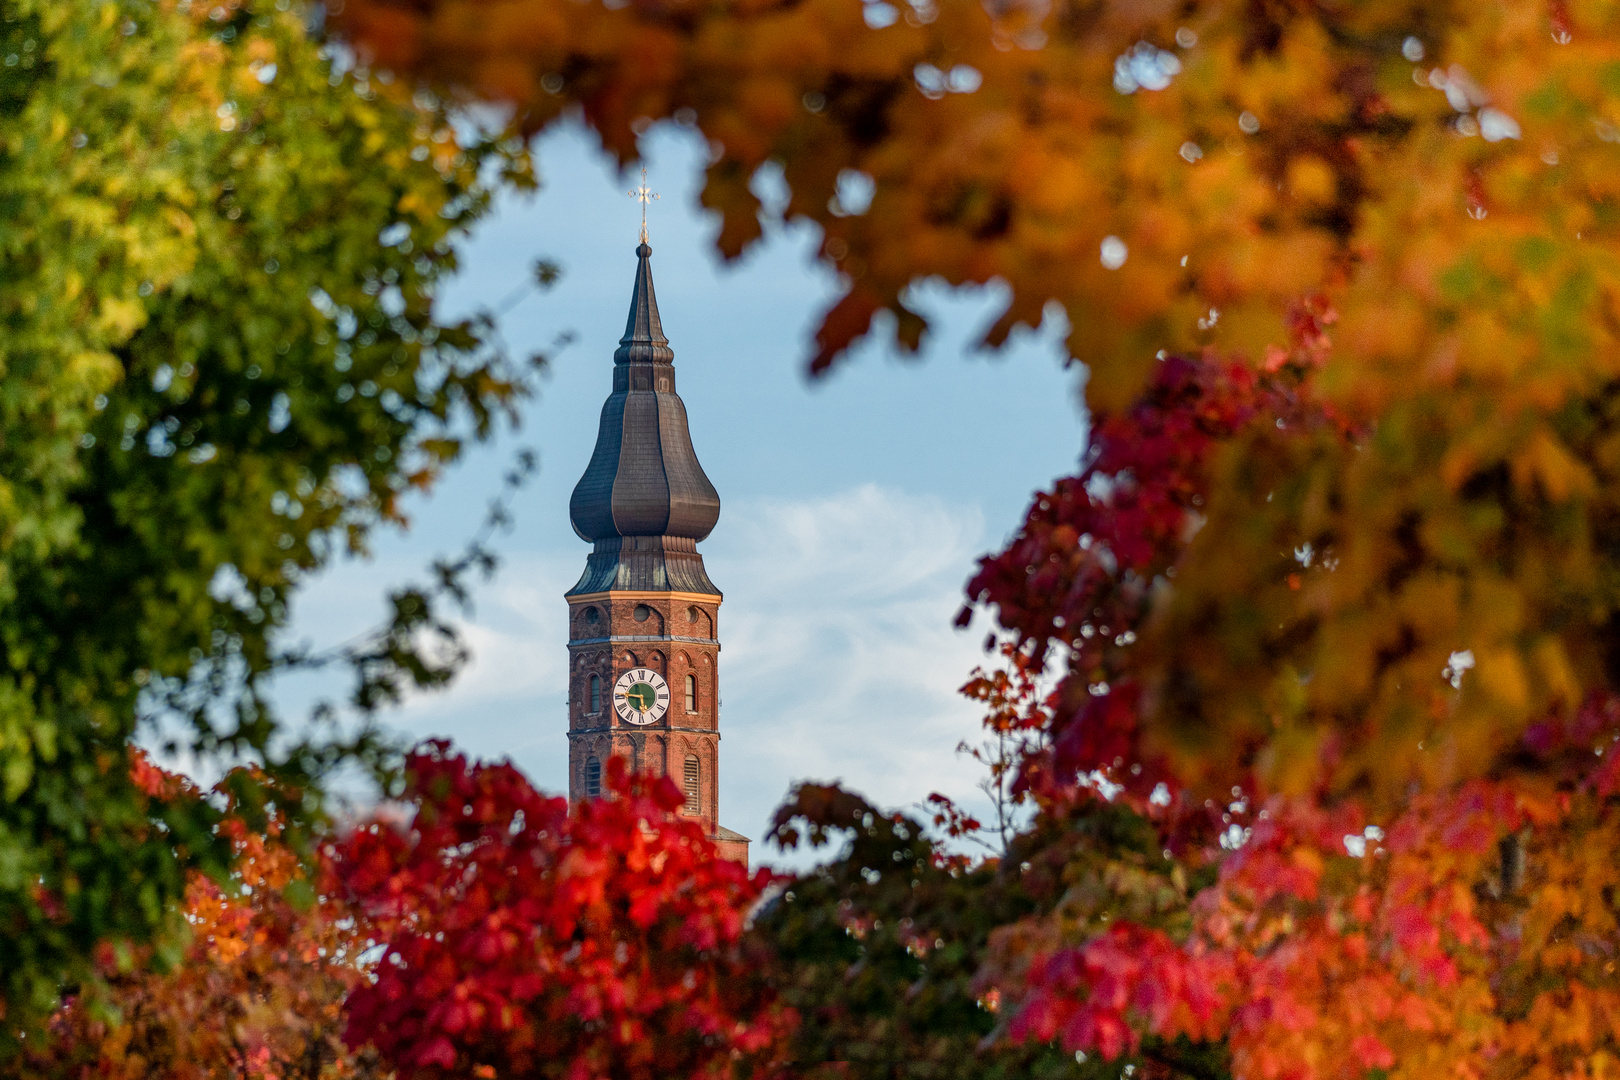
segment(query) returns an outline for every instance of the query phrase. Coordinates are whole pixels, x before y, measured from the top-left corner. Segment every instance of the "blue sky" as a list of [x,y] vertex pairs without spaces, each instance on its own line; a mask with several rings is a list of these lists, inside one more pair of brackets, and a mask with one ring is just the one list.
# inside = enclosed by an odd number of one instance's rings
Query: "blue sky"
[[[998,310],[994,292],[925,287],[920,297],[937,322],[920,360],[900,360],[887,347],[867,347],[830,377],[811,383],[804,374],[805,346],[833,292],[832,275],[815,265],[813,228],[776,229],[740,262],[725,267],[711,251],[714,223],[697,206],[702,146],[676,127],[658,127],[643,140],[650,185],[662,195],[649,212],[655,282],[697,453],[723,500],[719,525],[700,550],[725,599],[721,612],[721,815],[723,823],[755,838],[795,779],[842,780],[884,805],[905,807],[937,789],[972,804],[980,768],[954,750],[978,731],[976,709],[954,693],[982,657],[983,622],[964,634],[950,628],[974,561],[1014,529],[1034,489],[1073,469],[1084,435],[1077,374],[1061,367],[1060,329],[1024,336],[997,356],[969,355],[966,348]],[[410,531],[382,539],[370,561],[343,563],[306,589],[296,612],[296,634],[320,642],[335,640],[380,618],[382,590],[466,541],[517,448],[535,448],[541,470],[517,498],[515,527],[496,541],[505,562],[496,581],[482,588],[465,630],[477,658],[455,687],[410,701],[388,720],[413,736],[446,736],[481,758],[509,757],[545,789],[565,788],[565,591],[576,580],[588,551],[567,523],[567,500],[589,457],[632,287],[639,218],[632,185],[581,129],[566,127],[539,144],[543,188],[536,196],[506,200],[465,249],[462,274],[442,298],[448,313],[493,308],[523,282],[537,256],[562,264],[561,283],[514,306],[501,320],[502,335],[516,353],[546,348],[562,331],[573,331],[516,431],[470,457],[415,514]]]

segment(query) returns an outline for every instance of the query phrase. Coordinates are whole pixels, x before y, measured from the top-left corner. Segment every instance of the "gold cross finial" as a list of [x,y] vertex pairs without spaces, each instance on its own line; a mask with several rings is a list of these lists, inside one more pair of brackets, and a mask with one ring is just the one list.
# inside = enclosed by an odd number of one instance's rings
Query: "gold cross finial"
[[628,192],[632,197],[638,198],[642,208],[642,217],[640,239],[642,243],[648,243],[648,233],[646,215],[647,207],[650,202],[658,199],[659,195],[651,190],[647,183],[647,171],[644,165],[642,169],[642,182],[639,187]]

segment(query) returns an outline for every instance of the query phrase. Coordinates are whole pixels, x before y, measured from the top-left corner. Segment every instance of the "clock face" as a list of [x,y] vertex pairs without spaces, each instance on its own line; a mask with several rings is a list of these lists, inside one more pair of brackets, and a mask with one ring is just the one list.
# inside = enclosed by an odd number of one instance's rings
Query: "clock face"
[[640,726],[651,724],[663,718],[669,706],[669,688],[664,679],[654,670],[643,668],[634,668],[623,673],[615,683],[613,693],[613,707],[623,721]]

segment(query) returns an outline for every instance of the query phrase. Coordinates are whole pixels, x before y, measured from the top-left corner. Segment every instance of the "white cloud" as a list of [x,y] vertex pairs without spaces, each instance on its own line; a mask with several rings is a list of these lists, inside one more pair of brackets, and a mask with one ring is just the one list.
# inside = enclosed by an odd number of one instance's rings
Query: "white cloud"
[[[555,790],[565,784],[565,747],[566,715],[566,606],[562,595],[576,580],[584,560],[522,553],[504,555],[495,579],[475,586],[472,616],[456,620],[472,659],[447,689],[413,694],[399,710],[383,714],[383,723],[414,738],[448,737],[471,756],[488,759],[510,757],[528,770],[537,785]],[[424,559],[401,551],[363,563],[343,563],[299,593],[292,637],[324,650],[379,626],[385,621],[388,590],[425,579]],[[343,671],[283,680],[276,694],[287,716],[297,719],[318,696],[343,700],[350,686]]]
[[[980,766],[954,752],[958,742],[979,732],[979,710],[955,691],[983,658],[980,633],[952,629],[964,583],[986,542],[979,509],[867,485],[821,498],[726,504],[718,534],[702,546],[710,575],[726,594],[721,613],[721,814],[723,823],[758,840],[793,781],[837,779],[883,806],[909,807],[936,790],[976,805]],[[573,552],[509,554],[493,582],[477,589],[475,614],[462,625],[474,659],[449,690],[416,696],[387,722],[418,737],[447,736],[466,752],[485,759],[512,758],[539,787],[559,791],[566,785],[566,589],[576,581],[587,551],[583,543]],[[398,558],[343,569],[305,594],[298,613],[301,630],[323,644],[364,629],[381,619],[383,589],[416,576],[418,568]],[[780,856],[758,845],[755,857],[776,861]]]
[[757,504],[731,509],[732,525],[707,561],[727,597],[722,613],[722,816],[757,837],[792,781],[838,779],[884,806],[907,806],[936,790],[972,802],[980,768],[955,754],[956,744],[979,731],[979,711],[955,692],[981,659],[978,637],[951,628],[974,557],[982,546],[983,522],[978,510],[868,485],[823,499]]
[[460,624],[464,640],[471,652],[471,661],[448,690],[416,697],[403,710],[398,722],[418,735],[448,736],[467,752],[482,758],[512,757],[542,787],[558,791],[566,787],[567,608],[562,594],[576,582],[585,557],[582,549],[576,566],[565,566],[562,557],[515,554],[504,559],[494,581],[478,590],[474,615]]

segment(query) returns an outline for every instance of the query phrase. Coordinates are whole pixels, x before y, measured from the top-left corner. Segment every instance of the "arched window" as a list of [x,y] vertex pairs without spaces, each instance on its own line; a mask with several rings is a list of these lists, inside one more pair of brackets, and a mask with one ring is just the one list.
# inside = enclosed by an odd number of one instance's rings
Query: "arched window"
[[684,812],[695,817],[701,814],[701,802],[700,785],[701,773],[699,759],[695,756],[690,755],[685,758],[684,769],[684,790],[686,798]]
[[694,714],[698,711],[697,682],[694,674],[688,674],[685,678],[685,712]]
[[590,712],[595,713],[601,710],[601,698],[602,682],[598,675],[593,674],[590,678],[589,684],[590,698]]
[[588,797],[599,797],[601,793],[602,766],[600,760],[594,756],[587,759],[585,766],[585,792]]

